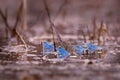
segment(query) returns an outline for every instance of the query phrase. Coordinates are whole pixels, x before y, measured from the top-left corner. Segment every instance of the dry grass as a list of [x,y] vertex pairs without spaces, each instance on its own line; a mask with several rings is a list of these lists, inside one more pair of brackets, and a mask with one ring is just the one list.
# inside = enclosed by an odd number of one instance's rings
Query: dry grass
[[[17,12],[16,15],[16,20],[12,29],[11,25],[8,23],[8,12],[6,8],[5,10],[5,14],[2,10],[1,8],[0,10],[0,14],[2,19],[3,19],[5,26],[6,32],[6,36],[8,40],[8,45],[13,45],[15,42],[12,43],[12,39],[15,39],[17,45],[18,44],[21,42],[25,45],[26,49],[27,52],[27,45],[25,41],[20,33],[22,31],[17,30],[19,26],[19,30],[21,28],[22,28],[19,23],[20,23],[20,18],[21,20],[22,14],[21,16],[23,9],[23,3],[21,2]],[[23,29],[21,29],[21,30],[22,30]],[[10,40],[10,41],[9,42],[9,40]]]
[[[48,6],[47,2],[45,1],[47,0],[43,0],[44,2],[45,9],[47,13],[48,18],[50,25],[53,37],[53,42],[55,47],[56,48],[56,44],[55,41],[56,43],[55,39],[55,35],[56,35],[60,44],[63,45],[62,42],[63,42],[60,36],[60,35],[57,30],[56,27],[53,22],[51,18],[50,12]],[[55,48],[55,51],[57,50]]]

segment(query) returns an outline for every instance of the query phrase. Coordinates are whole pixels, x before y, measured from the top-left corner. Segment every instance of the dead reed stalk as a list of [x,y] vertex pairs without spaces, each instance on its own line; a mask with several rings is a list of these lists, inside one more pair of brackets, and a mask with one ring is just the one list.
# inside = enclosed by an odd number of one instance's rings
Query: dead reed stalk
[[21,0],[22,7],[21,10],[21,21],[22,27],[20,28],[26,31],[28,29],[27,22],[27,14],[26,16],[27,12],[27,0]]
[[60,6],[55,16],[54,22],[55,21],[61,12],[64,8],[65,6],[68,2],[68,0],[64,0],[63,4]]
[[[45,9],[47,13],[48,18],[52,32],[54,45],[56,48],[55,37],[55,33],[57,37],[59,42],[62,44],[62,40],[56,28],[56,27],[53,22],[51,18],[50,12],[48,6],[47,2],[45,1],[47,0],[43,0],[44,2]],[[55,48],[55,50],[56,50],[56,49]]]
[[[107,26],[108,28],[107,24],[105,24],[102,20],[100,26],[100,27],[98,31],[99,32],[98,35],[98,44],[100,45],[104,45],[107,39],[108,38],[109,38],[108,30]],[[103,39],[104,40],[100,40],[101,36]],[[102,41],[103,44],[101,44]]]
[[100,24],[100,27],[98,31],[98,45],[101,45],[101,40],[100,40],[102,32],[103,24],[103,19]]
[[93,39],[96,39],[97,35],[96,33],[97,27],[96,21],[96,17],[94,17],[93,20]]
[[[21,3],[20,5],[17,12],[15,24],[14,25],[12,29],[11,27],[8,23],[8,13],[6,8],[5,15],[1,9],[0,10],[0,14],[2,19],[3,19],[5,25],[5,29],[6,28],[8,32],[7,37],[9,40],[13,38],[16,38],[17,42],[18,45],[20,39],[21,42],[23,42],[23,44],[27,45],[24,40],[21,36],[17,30],[17,27],[19,23],[21,15],[22,5]],[[8,36],[9,34],[10,36],[11,37]],[[10,44],[11,46],[11,43]]]

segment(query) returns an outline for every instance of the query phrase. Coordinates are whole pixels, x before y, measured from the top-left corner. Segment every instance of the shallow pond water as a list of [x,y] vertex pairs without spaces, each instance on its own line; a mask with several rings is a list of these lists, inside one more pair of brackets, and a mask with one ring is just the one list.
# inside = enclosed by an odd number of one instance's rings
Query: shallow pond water
[[[96,58],[90,59],[86,58],[80,59],[79,57],[71,56],[68,58],[64,60],[57,59],[43,60],[43,57],[41,52],[39,52],[38,47],[34,46],[30,46],[28,51],[27,54],[23,51],[25,51],[25,48],[23,48],[19,49],[17,45],[17,47],[13,46],[16,48],[10,47],[10,49],[6,47],[1,53],[0,51],[0,80],[61,80],[65,79],[68,80],[72,80],[76,79],[79,80],[108,80],[106,79],[113,80],[119,80],[120,78],[120,67],[119,63],[114,64],[108,63],[104,63],[104,57],[102,58]],[[109,52],[115,52],[115,50],[119,51],[119,46],[117,46],[114,48],[112,47],[111,51],[108,51]],[[18,53],[16,53],[14,49],[17,49],[18,51]],[[107,50],[108,50],[109,47],[107,47]],[[21,46],[22,45],[18,46],[21,47]],[[77,43],[72,43],[75,44]],[[111,45],[109,45],[110,46],[111,48]],[[19,52],[20,51],[22,52]]]

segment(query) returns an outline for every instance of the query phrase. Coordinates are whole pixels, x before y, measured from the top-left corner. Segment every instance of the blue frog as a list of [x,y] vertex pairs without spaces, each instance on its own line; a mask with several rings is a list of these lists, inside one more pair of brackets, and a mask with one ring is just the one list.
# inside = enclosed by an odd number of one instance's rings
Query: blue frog
[[58,56],[56,57],[63,59],[67,58],[67,57],[71,54],[62,47],[58,47],[57,50]]
[[76,54],[81,55],[83,55],[85,50],[86,50],[83,46],[77,45],[78,46],[74,46],[73,48]]
[[91,43],[89,43],[88,45],[87,43],[87,49],[91,52],[89,53],[93,53],[99,48],[97,46]]
[[42,42],[43,51],[43,55],[50,54],[48,53],[54,52],[54,45],[52,43],[46,42]]

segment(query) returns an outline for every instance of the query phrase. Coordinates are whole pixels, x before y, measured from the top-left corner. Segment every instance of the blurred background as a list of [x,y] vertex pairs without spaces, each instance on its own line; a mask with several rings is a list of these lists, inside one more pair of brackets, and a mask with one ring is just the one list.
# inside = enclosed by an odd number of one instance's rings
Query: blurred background
[[[56,32],[60,33],[61,41],[57,34],[57,40],[53,39],[52,29],[50,23],[44,2],[45,0],[0,0],[0,9],[5,15],[5,10],[8,10],[8,22],[10,27],[11,28],[7,30],[1,15],[0,16],[0,80],[65,80],[80,80],[78,79],[85,80],[120,80],[120,51],[120,0],[46,0],[47,5],[49,10],[51,19],[56,28]],[[65,57],[65,61],[58,57],[57,59],[58,51],[53,52],[53,47],[56,48],[56,46],[60,46],[66,49],[68,52],[62,50],[60,51],[66,55],[66,53],[70,52],[72,57],[67,57],[68,61]],[[51,61],[49,61],[49,56],[44,55],[43,41],[46,41],[55,43],[55,46],[52,46],[52,51],[47,51],[50,56]],[[17,13],[19,9],[21,1],[26,1],[26,9],[21,10],[20,20],[16,29],[14,27],[16,20]],[[74,50],[73,51],[74,46],[79,46],[76,51],[81,52],[79,57]],[[89,42],[96,43],[88,47],[87,47]],[[50,48],[51,50],[51,45],[47,43],[48,48],[47,46],[46,50]],[[23,25],[25,21],[27,24],[27,29],[25,30],[26,25]],[[119,63],[117,64],[103,64],[106,63]],[[101,46],[95,46],[97,42],[97,44]],[[83,60],[82,57],[86,57]],[[96,25],[94,24],[96,20]],[[108,54],[106,58],[106,53]],[[97,29],[95,32],[95,28]],[[45,60],[42,58],[46,58]],[[103,25],[102,23],[103,20]]]
[[[109,29],[112,31],[112,35],[117,36],[119,36],[119,34],[115,32],[119,32],[119,30],[120,24],[119,26],[120,18],[120,0],[46,0],[50,11],[51,18],[53,22],[58,28],[59,32],[62,34],[76,34],[76,31],[80,28],[79,26],[81,25],[83,29],[87,24],[89,28],[92,29],[92,21],[95,16],[98,22],[98,23],[102,20],[109,25]],[[43,1],[44,0],[27,0],[27,22],[29,28],[35,32],[38,32],[34,35],[40,35],[40,33],[41,31],[41,34],[45,34],[45,32],[49,30],[48,23],[48,19]],[[0,0],[0,8],[4,11],[5,7],[6,8],[8,9],[9,17],[9,23],[12,25],[14,22],[15,16],[21,0]],[[0,27],[1,29],[4,25],[4,24],[0,17]],[[73,32],[73,28],[74,26],[74,30]],[[45,31],[44,29],[45,27]],[[37,31],[38,29],[39,31]]]

